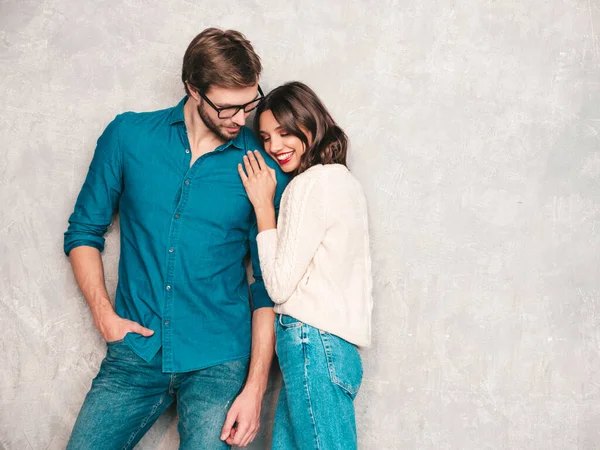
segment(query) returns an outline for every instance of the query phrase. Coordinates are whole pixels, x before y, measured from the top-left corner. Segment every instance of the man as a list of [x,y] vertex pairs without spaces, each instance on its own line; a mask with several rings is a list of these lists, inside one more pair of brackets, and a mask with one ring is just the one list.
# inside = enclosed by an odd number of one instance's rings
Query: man
[[[241,32],[204,29],[190,44],[183,59],[182,78],[187,95],[176,107],[156,112],[120,114],[110,123],[98,141],[97,148],[65,234],[64,251],[70,258],[76,279],[93,315],[95,323],[107,343],[107,354],[80,411],[69,442],[68,449],[132,449],[171,402],[177,400],[181,449],[228,449],[231,445],[246,446],[256,435],[274,345],[272,305],[261,278],[256,245],[256,219],[236,169],[245,152],[260,148],[258,141],[244,125],[249,113],[257,106],[263,95],[258,83],[261,67],[259,58]],[[117,206],[120,214],[121,248],[117,291],[114,310],[105,287],[101,255],[105,233]],[[252,285],[252,308],[248,298],[248,287],[243,260],[250,250],[255,281]],[[276,204],[287,180],[280,170]]]

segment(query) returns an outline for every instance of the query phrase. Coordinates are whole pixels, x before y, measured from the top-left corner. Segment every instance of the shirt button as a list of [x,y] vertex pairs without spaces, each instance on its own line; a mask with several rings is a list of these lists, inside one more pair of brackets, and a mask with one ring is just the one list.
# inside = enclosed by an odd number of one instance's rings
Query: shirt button
[[173,253],[174,252],[174,248],[169,248],[168,252],[169,250],[169,253]]
[[190,153],[190,150],[189,149],[185,149],[185,153],[188,154]]
[[166,290],[171,290],[171,286],[169,285],[167,285],[166,288]]
[[174,218],[175,216],[175,219],[179,219],[180,217],[180,215],[179,214],[175,214]]
[[185,180],[184,184],[187,185],[191,184],[190,183],[190,181],[189,180]]
[[165,320],[164,323],[165,325],[169,325],[170,321],[169,323],[169,320]]

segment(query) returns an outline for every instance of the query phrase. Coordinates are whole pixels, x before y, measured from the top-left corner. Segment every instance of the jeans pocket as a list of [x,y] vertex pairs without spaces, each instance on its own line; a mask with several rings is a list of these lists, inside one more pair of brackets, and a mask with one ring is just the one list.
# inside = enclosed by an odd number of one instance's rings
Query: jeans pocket
[[128,334],[130,334],[130,332],[127,332],[123,338],[113,341],[108,341],[107,340],[106,345],[110,347],[111,346],[119,345],[120,344],[125,343],[125,340]]
[[320,335],[325,351],[330,378],[332,382],[340,387],[353,399],[356,397],[362,382],[363,372],[361,357],[355,345],[339,337],[320,330]]
[[290,316],[282,314],[280,314],[278,319],[280,324],[282,328],[286,329],[291,328],[295,328],[300,326],[304,323]]

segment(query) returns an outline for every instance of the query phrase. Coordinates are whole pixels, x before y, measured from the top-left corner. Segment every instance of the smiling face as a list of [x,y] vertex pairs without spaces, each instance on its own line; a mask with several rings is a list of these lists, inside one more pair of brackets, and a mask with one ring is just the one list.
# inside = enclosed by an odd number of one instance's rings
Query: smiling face
[[260,116],[259,122],[260,124],[260,134],[266,152],[277,162],[284,172],[289,173],[295,171],[300,164],[301,158],[306,149],[302,140],[283,129],[273,114],[271,110],[266,110]]
[[254,120],[254,131],[260,136],[266,151],[279,165],[283,170],[295,177],[315,165],[336,164],[346,165],[348,142],[347,136],[335,122],[314,91],[301,82],[294,81],[287,83],[274,89],[266,95],[257,108]]

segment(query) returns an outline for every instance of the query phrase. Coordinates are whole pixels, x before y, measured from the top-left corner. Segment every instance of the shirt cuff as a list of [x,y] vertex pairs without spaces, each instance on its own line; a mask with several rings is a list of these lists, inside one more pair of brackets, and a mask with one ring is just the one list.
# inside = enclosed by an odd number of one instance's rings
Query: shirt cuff
[[65,240],[63,249],[66,256],[69,256],[71,250],[77,247],[83,246],[87,246],[92,247],[97,249],[102,253],[104,249],[104,238],[98,238],[95,239],[91,238],[80,238],[73,240]]
[[270,298],[268,294],[263,281],[255,281],[250,287],[252,295],[252,311],[265,307],[274,307],[274,304]]

